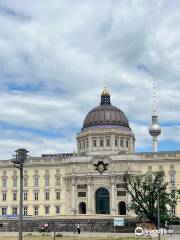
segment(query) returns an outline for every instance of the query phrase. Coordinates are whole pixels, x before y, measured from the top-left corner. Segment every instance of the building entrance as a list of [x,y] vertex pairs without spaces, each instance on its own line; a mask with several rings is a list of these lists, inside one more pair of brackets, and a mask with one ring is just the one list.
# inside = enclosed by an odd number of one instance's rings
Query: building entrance
[[96,210],[96,214],[109,214],[110,212],[110,202],[109,193],[107,189],[105,188],[99,188],[96,192],[95,196]]

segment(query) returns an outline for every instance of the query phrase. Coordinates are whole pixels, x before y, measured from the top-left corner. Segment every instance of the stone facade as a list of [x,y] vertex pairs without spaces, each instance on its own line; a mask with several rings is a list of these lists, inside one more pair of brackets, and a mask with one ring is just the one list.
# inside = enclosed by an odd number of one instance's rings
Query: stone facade
[[[88,127],[84,127],[77,135],[77,153],[71,154],[59,154],[43,155],[39,157],[29,157],[25,163],[24,168],[24,196],[23,211],[25,218],[31,217],[37,219],[42,217],[48,219],[52,218],[59,219],[90,219],[88,220],[97,219],[101,220],[113,218],[117,216],[123,216],[126,220],[131,219],[135,216],[133,212],[128,211],[127,206],[130,201],[123,184],[123,174],[128,173],[133,174],[152,173],[153,171],[164,170],[170,192],[179,187],[180,181],[180,151],[149,153],[135,153],[134,150],[135,137],[124,115],[123,117],[126,121],[126,126],[123,126],[124,123],[119,121],[112,124],[114,120],[109,124],[96,125],[90,126],[91,120],[87,119]],[[19,209],[18,205],[19,199],[19,171],[13,167],[11,160],[0,160],[0,190],[1,194],[0,215],[2,219],[14,217],[18,215]],[[177,206],[170,210],[172,214],[180,218],[180,205],[178,201]],[[110,96],[106,91],[101,100],[101,104],[110,104]],[[116,108],[111,108],[111,114],[122,113]],[[108,118],[104,118],[104,121],[108,121]],[[98,111],[101,111],[99,106]],[[96,120],[96,115],[93,115]],[[103,102],[105,98],[106,102]]]

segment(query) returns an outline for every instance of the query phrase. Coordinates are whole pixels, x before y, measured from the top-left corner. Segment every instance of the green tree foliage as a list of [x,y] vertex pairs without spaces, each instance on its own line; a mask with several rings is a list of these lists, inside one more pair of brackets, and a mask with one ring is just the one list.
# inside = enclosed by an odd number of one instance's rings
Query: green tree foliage
[[171,194],[167,192],[168,183],[165,180],[165,176],[164,172],[155,172],[150,175],[131,175],[127,173],[124,176],[124,181],[126,190],[130,194],[131,198],[131,202],[129,206],[129,209],[133,210],[137,216],[141,219],[148,219],[157,226],[157,212],[158,214],[157,205],[158,193],[159,191],[159,196],[160,218],[160,222],[163,223],[170,220],[170,210],[171,206],[176,205],[177,198],[171,196]]

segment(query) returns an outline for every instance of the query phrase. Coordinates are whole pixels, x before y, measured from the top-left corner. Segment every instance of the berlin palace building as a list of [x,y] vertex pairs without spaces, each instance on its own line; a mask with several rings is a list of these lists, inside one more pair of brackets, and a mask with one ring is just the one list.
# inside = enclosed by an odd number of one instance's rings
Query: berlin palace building
[[[130,174],[137,175],[146,173],[150,175],[155,171],[164,170],[168,184],[168,190],[173,193],[174,189],[179,188],[180,178],[180,151],[157,151],[157,137],[161,132],[156,111],[155,100],[155,93],[154,96],[154,105],[152,117],[152,123],[149,132],[153,140],[153,148],[152,152],[135,153],[135,137],[128,120],[124,112],[111,104],[109,91],[106,86],[101,95],[100,105],[92,109],[85,117],[81,131],[76,135],[77,149],[76,153],[44,154],[38,157],[28,157],[24,164],[23,201],[23,215],[26,217],[51,219],[56,218],[60,219],[71,218],[75,215],[77,219],[87,218],[88,219],[95,218],[100,219],[121,216],[125,219],[134,217],[134,213],[129,211],[127,207],[130,201],[130,197],[125,190],[123,180],[123,175],[128,172]],[[0,160],[0,214],[1,218],[8,216],[14,216],[19,214],[19,170],[14,167],[11,160]],[[180,203],[170,209],[172,216],[180,217]]]

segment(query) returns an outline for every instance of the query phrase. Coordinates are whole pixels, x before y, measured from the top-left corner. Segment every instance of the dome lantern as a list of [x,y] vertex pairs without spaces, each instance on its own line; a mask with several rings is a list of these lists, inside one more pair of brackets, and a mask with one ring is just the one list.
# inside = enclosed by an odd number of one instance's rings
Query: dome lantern
[[109,92],[107,88],[107,86],[105,86],[103,91],[101,95],[101,101],[100,105],[107,104],[111,105],[110,100],[110,96]]

